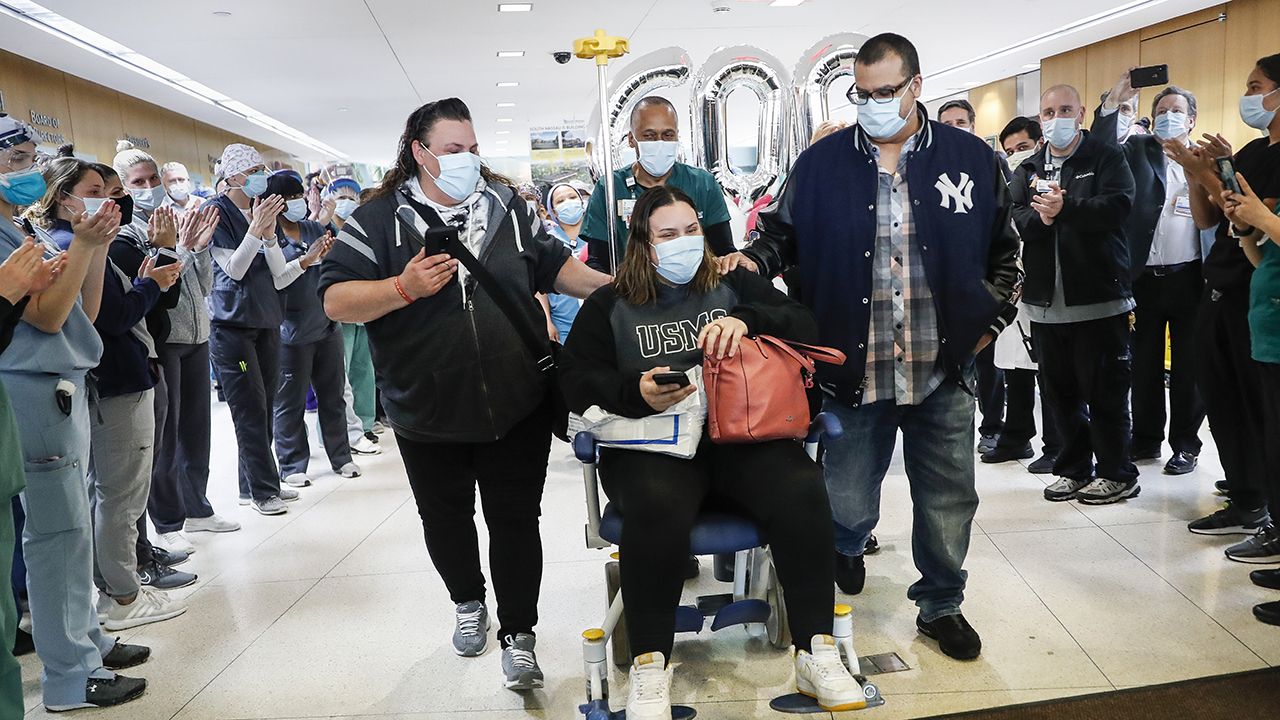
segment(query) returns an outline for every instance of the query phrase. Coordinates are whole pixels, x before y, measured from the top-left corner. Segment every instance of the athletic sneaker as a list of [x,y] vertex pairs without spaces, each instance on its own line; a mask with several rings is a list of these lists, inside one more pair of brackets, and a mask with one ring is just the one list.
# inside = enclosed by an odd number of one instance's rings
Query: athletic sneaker
[[1074,499],[1080,491],[1091,482],[1087,479],[1076,479],[1061,477],[1056,481],[1044,489],[1044,499],[1055,502],[1066,501]]
[[487,648],[487,632],[490,626],[490,621],[485,604],[480,601],[469,601],[457,605],[455,611],[456,626],[453,641],[456,653],[461,656],[470,657],[478,656],[484,653]]
[[111,607],[115,603],[106,593],[99,591],[98,599],[96,603],[96,611],[99,625],[104,625]]
[[285,513],[289,510],[280,497],[274,495],[262,501],[252,500],[251,502],[253,509],[263,515],[280,515]]
[[197,574],[184,572],[162,565],[153,559],[138,569],[138,574],[141,584],[159,590],[171,590],[193,584],[198,578]]
[[1273,524],[1268,524],[1247,540],[1226,549],[1225,554],[1229,559],[1239,562],[1259,564],[1275,563],[1280,562],[1280,528]]
[[1028,472],[1035,474],[1048,474],[1052,473],[1054,464],[1056,463],[1056,456],[1044,454],[1038,459],[1029,464],[1027,467]]
[[159,533],[156,545],[176,554],[189,555],[196,551],[195,546],[189,541],[178,531]]
[[158,564],[167,567],[173,567],[185,563],[189,558],[189,554],[185,552],[179,552],[166,549],[158,545],[151,545],[152,559]]
[[843,662],[838,648],[833,637],[828,635],[814,635],[811,642],[812,652],[798,651],[795,657],[797,692],[815,698],[822,709],[830,711],[844,711],[860,709],[866,707],[866,700],[860,684],[851,674]]
[[148,684],[145,679],[117,675],[111,679],[103,679],[91,678],[87,681],[85,702],[64,705],[45,705],[46,710],[54,713],[86,708],[101,708],[123,704],[142,697]]
[[284,482],[291,487],[306,487],[311,485],[311,479],[304,473],[294,473],[284,477]]
[[352,478],[361,476],[362,472],[361,468],[353,462],[349,462],[345,464],[337,471],[339,475],[345,478]]
[[145,646],[125,644],[117,639],[116,643],[108,653],[102,656],[102,663],[105,668],[112,671],[130,668],[144,663],[149,659],[151,652],[150,648]]
[[544,675],[537,663],[534,651],[536,639],[532,634],[518,633],[514,637],[507,635],[507,646],[503,649],[501,662],[504,675],[504,687],[508,689],[518,691],[542,688],[544,683]]
[[666,665],[663,653],[655,652],[641,655],[635,658],[629,674],[630,684],[625,716],[630,720],[668,720],[672,717],[670,695],[672,668]]
[[1205,517],[1189,522],[1188,527],[1190,532],[1203,535],[1252,535],[1270,522],[1266,507],[1252,512],[1241,511],[1229,501],[1223,508]]
[[375,455],[380,454],[384,451],[379,445],[369,441],[368,438],[362,435],[357,442],[350,445],[350,448],[353,453],[361,455]]
[[125,606],[113,601],[105,623],[105,629],[114,632],[174,618],[186,612],[188,607],[185,603],[171,599],[166,593],[143,586],[139,591],[133,602]]
[[239,522],[228,520],[215,514],[205,518],[187,518],[184,524],[184,531],[188,533],[197,532],[208,532],[221,533],[237,531],[242,527]]
[[372,431],[377,435],[381,435],[386,432],[388,428],[383,422],[379,420],[375,420],[372,426]]
[[364,437],[370,442],[376,445],[376,444],[380,443],[380,440],[376,434],[371,430],[364,433]]
[[1137,497],[1141,489],[1136,480],[1126,483],[1111,480],[1103,478],[1096,478],[1093,482],[1078,491],[1076,496],[1078,501],[1084,504],[1093,505],[1111,504],[1127,498]]
[[286,502],[291,502],[299,499],[300,495],[298,491],[286,486],[282,486],[277,495],[280,499]]

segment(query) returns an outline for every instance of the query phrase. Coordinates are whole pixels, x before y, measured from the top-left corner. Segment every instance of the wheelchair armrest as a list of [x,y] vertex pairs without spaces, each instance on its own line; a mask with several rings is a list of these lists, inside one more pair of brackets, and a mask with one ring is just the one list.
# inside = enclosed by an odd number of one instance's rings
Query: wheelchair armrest
[[806,442],[813,443],[824,437],[828,439],[835,439],[843,436],[843,428],[838,418],[831,413],[821,412],[815,418],[810,425]]
[[579,431],[575,436],[572,443],[575,456],[581,462],[585,464],[594,463],[596,460],[596,440],[593,434],[589,431]]

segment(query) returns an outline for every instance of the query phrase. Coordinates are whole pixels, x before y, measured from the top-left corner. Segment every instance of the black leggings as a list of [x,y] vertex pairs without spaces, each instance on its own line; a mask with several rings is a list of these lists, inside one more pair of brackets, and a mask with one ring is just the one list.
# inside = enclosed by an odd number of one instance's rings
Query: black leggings
[[397,441],[423,525],[427,549],[455,604],[485,599],[485,578],[481,571],[477,533],[474,520],[477,483],[490,538],[490,566],[503,648],[507,646],[507,636],[534,632],[542,571],[542,550],[539,526],[541,499],[546,477],[551,436],[551,417],[545,406],[528,416],[498,441],[477,443],[438,443],[413,441],[397,433]]
[[620,546],[622,594],[632,655],[661,651],[670,660],[673,643],[676,609],[679,603],[690,546],[690,532],[700,509],[709,505],[741,514],[758,524],[769,541],[781,585],[785,588],[788,619],[796,648],[809,651],[812,635],[832,633],[834,597],[834,542],[830,507],[822,470],[797,442],[784,440],[753,444],[714,444],[705,439],[692,460],[645,452],[603,448],[599,468],[603,489],[625,518]]

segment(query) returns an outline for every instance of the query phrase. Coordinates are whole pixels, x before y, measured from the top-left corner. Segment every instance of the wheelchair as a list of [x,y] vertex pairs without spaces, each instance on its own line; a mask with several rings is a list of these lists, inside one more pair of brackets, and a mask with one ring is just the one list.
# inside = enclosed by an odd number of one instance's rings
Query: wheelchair
[[[766,539],[752,522],[740,516],[706,509],[698,517],[691,532],[690,547],[694,556],[713,555],[718,559],[732,557],[732,594],[699,597],[697,606],[683,605],[677,608],[676,633],[699,633],[710,616],[712,632],[736,625],[744,625],[750,637],[766,636],[772,647],[784,650],[792,645],[783,590],[779,583]],[[614,552],[605,568],[608,608],[603,624],[582,633],[587,703],[579,708],[588,720],[610,720],[607,659],[610,645],[613,663],[620,669],[629,668],[633,660],[627,636],[622,597],[618,553]],[[595,436],[584,430],[572,439],[575,456],[582,463],[587,510],[586,547],[601,550],[620,543],[623,516],[609,503],[602,512],[596,466],[599,453]],[[837,605],[834,636],[850,672],[861,679],[857,653],[853,647],[851,607]],[[805,444],[811,458],[817,459],[818,441],[824,437],[835,439],[844,433],[838,419],[829,413],[819,413],[810,425]],[[673,720],[693,717],[693,710],[673,706]],[[875,686],[864,682],[864,690]]]

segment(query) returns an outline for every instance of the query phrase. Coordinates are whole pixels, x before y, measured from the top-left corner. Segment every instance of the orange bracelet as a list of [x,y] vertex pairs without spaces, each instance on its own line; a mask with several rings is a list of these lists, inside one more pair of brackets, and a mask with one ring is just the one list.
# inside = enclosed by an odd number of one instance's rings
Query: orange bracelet
[[411,304],[413,301],[405,292],[402,287],[398,276],[394,278],[394,286],[397,291],[407,304]]

